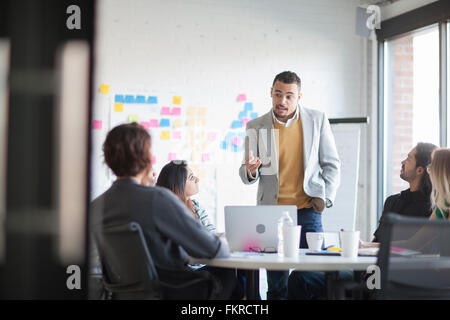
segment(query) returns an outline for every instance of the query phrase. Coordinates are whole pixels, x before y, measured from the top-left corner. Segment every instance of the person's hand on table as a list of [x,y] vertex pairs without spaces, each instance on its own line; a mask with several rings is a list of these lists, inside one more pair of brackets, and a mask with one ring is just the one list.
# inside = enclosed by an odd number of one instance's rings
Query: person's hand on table
[[319,213],[323,212],[323,211],[325,207],[325,203],[323,199],[319,198],[312,198],[312,205],[314,210]]
[[379,248],[379,243],[375,242],[368,242],[362,241],[360,238],[359,243],[359,248]]

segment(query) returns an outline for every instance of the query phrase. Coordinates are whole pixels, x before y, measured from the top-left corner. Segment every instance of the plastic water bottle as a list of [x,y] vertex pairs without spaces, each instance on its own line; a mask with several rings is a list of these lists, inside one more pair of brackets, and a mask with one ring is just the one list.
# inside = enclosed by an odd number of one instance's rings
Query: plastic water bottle
[[278,254],[281,258],[282,257],[284,256],[283,243],[283,227],[286,226],[293,226],[293,221],[291,217],[290,216],[288,211],[283,211],[282,215],[278,221]]

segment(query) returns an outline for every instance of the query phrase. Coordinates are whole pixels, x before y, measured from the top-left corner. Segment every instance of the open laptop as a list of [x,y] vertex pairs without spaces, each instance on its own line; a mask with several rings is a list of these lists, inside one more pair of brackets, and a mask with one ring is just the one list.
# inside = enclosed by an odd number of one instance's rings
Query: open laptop
[[234,252],[239,251],[247,251],[276,252],[278,244],[278,233],[277,224],[279,219],[282,215],[282,211],[288,211],[295,225],[297,225],[297,210],[296,206],[274,205],[265,205],[263,206],[225,206],[225,235],[229,244],[230,251]]

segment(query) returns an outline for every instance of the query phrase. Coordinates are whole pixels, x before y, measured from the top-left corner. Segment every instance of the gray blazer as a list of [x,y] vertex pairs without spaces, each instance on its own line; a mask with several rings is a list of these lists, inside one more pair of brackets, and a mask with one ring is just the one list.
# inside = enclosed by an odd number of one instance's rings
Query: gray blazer
[[[303,137],[304,177],[303,186],[305,193],[311,197],[317,197],[324,200],[328,199],[334,202],[336,192],[340,182],[340,162],[330,124],[325,114],[321,111],[299,107],[299,113],[302,121]],[[252,184],[259,180],[257,199],[257,205],[277,205],[279,188],[277,141],[278,135],[274,134],[272,110],[266,114],[247,123],[246,127],[245,152],[242,164],[239,170],[239,174],[244,184]],[[249,150],[252,150],[254,156],[258,156],[262,163],[258,170],[255,180],[250,179],[247,174],[245,163]]]

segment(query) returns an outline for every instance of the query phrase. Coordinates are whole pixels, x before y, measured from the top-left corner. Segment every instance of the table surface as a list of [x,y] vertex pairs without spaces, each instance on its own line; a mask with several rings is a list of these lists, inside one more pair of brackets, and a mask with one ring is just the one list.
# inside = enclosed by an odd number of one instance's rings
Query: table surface
[[237,252],[233,253],[228,258],[204,259],[190,258],[190,263],[198,263],[216,267],[235,268],[253,270],[261,268],[269,270],[285,270],[294,269],[298,271],[338,271],[342,270],[365,271],[368,266],[377,264],[377,256],[363,257],[358,257],[354,259],[337,256],[324,256],[306,255],[307,249],[299,249],[299,256],[293,258],[279,257],[278,254]]

